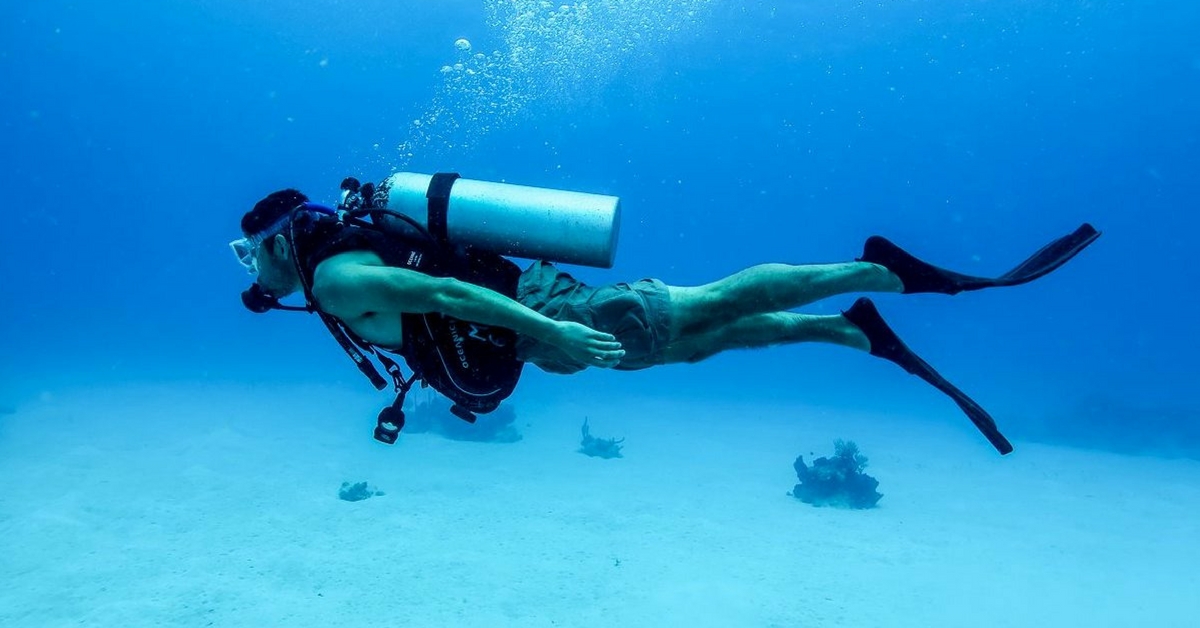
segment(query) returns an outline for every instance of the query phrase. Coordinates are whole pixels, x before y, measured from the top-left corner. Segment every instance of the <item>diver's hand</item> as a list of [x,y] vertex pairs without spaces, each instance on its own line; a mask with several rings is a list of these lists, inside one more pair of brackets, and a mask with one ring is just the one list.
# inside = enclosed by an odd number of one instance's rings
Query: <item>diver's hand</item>
[[616,365],[626,353],[613,335],[595,330],[582,324],[568,321],[556,321],[556,340],[554,344],[578,362],[591,366],[610,368]]

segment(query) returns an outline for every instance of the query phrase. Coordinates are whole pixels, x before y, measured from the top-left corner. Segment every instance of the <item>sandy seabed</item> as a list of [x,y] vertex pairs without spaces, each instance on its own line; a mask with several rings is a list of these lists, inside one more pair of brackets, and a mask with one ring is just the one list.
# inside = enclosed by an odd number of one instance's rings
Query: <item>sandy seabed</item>
[[[384,398],[331,388],[182,384],[47,393],[0,420],[0,627],[231,626],[607,627],[986,626],[1200,626],[1200,462],[1128,456],[1019,442],[1014,455],[1002,459],[958,416],[946,411],[933,420],[849,415],[826,408],[769,405],[754,399],[717,405],[652,397],[598,407],[579,402],[540,405],[523,398],[517,412],[524,439],[511,445],[456,442],[429,435],[406,435],[392,448],[371,440],[372,416]],[[836,437],[858,441],[885,496],[876,510],[856,511],[811,507],[789,496],[796,454],[828,455]],[[627,437],[624,459],[598,460],[577,453],[580,423],[586,415],[595,434]],[[368,481],[387,494],[355,503],[336,498],[342,481]]]

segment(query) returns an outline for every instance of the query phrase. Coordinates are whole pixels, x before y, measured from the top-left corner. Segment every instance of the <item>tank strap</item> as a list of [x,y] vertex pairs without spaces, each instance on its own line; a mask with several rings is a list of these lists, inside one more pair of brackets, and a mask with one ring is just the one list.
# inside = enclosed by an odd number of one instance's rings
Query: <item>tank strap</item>
[[439,243],[444,245],[448,243],[447,218],[449,199],[454,182],[461,176],[457,173],[436,173],[431,177],[426,196],[428,200],[428,227],[430,232]]

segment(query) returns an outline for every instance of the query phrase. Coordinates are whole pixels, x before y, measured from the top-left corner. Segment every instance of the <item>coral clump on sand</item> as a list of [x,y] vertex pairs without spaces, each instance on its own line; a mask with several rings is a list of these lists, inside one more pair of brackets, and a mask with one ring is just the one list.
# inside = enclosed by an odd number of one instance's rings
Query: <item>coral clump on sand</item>
[[875,478],[862,472],[867,464],[867,458],[860,453],[855,442],[839,440],[835,441],[835,454],[831,457],[816,458],[811,467],[804,463],[803,456],[799,456],[793,465],[799,480],[790,494],[801,501],[817,506],[828,506],[851,509],[874,508],[883,495],[876,491],[879,483]]
[[582,437],[579,452],[592,457],[609,458],[618,458],[623,457],[621,451],[624,438],[619,439],[613,438],[599,438],[591,436],[587,419],[586,417],[581,429]]
[[339,499],[346,501],[361,501],[374,496],[381,496],[385,494],[384,492],[372,487],[365,481],[352,484],[349,482],[343,482],[339,490]]

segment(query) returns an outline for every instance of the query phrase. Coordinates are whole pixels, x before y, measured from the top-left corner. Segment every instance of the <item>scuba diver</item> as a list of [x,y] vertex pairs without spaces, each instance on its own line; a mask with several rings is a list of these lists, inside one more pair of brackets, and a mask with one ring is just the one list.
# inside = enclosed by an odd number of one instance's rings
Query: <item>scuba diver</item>
[[[230,243],[241,264],[255,276],[255,283],[242,295],[245,306],[255,312],[279,309],[315,312],[378,389],[388,386],[366,354],[383,363],[398,394],[394,403],[379,413],[374,438],[392,444],[404,425],[403,398],[416,380],[431,386],[454,402],[453,413],[467,421],[494,409],[512,392],[526,362],[552,373],[572,374],[588,368],[637,370],[663,364],[695,363],[725,351],[801,342],[823,342],[846,346],[895,363],[948,395],[1002,455],[1013,449],[986,411],[906,346],[865,296],[839,315],[808,315],[789,310],[837,295],[849,293],[955,293],[1027,283],[1057,269],[1100,236],[1089,223],[1048,244],[1007,273],[994,277],[969,276],[929,264],[879,236],[868,237],[861,257],[843,263],[757,265],[701,286],[673,286],[656,279],[596,286],[584,284],[508,236],[469,234],[467,222],[501,225],[530,220],[553,222],[562,202],[544,200],[545,189],[463,180],[457,174],[415,175],[400,172],[377,186],[346,178],[338,208],[323,206],[294,189],[275,191],[256,203],[241,219],[242,238]],[[616,203],[604,207],[611,224],[596,227],[593,223],[533,224],[520,233],[545,232],[548,247],[568,248],[588,231],[599,231],[608,247],[615,248]],[[414,374],[405,379],[389,353],[401,356]],[[282,305],[280,298],[302,292],[304,306]],[[537,260],[522,270],[504,255]],[[516,214],[540,203],[536,218]],[[595,265],[612,265],[609,249]]]

